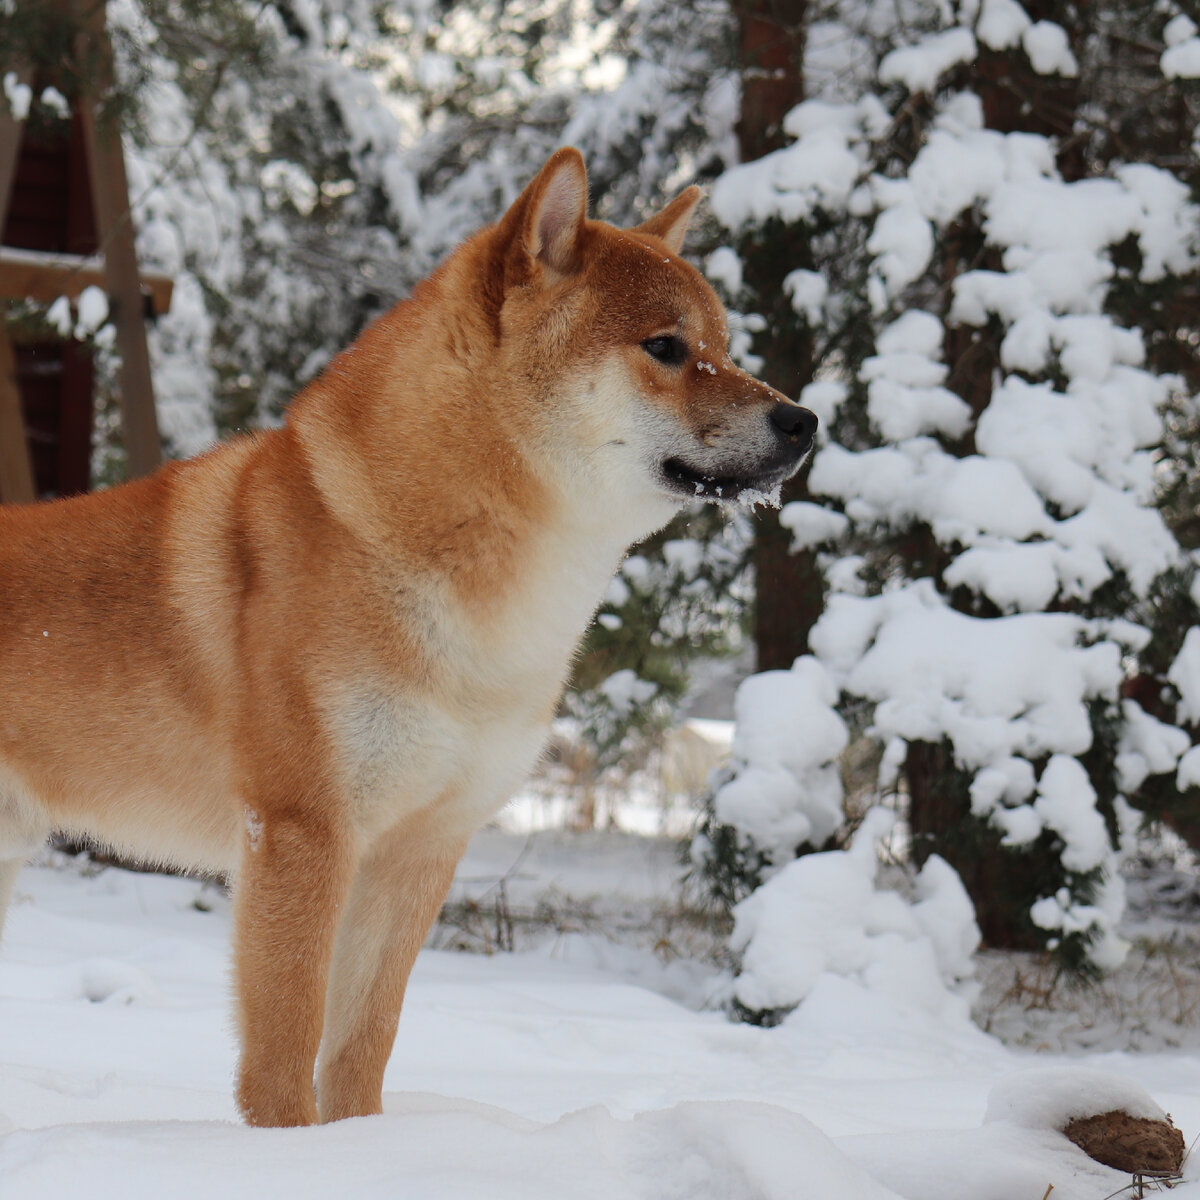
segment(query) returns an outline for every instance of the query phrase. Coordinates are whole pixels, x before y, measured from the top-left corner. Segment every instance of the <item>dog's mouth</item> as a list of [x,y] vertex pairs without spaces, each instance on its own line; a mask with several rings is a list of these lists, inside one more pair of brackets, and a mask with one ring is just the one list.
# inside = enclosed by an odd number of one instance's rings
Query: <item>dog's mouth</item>
[[672,456],[661,464],[661,475],[667,489],[684,497],[728,501],[736,500],[749,493],[772,493],[791,473],[794,468],[774,471],[753,477],[716,474],[691,467],[681,459]]

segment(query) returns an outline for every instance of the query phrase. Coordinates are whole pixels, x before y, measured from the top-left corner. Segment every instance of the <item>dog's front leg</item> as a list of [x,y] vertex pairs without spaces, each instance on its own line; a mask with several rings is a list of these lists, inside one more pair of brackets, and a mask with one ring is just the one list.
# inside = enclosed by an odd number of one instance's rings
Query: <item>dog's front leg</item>
[[317,1091],[322,1121],[381,1113],[383,1074],[392,1049],[408,977],[426,935],[443,902],[466,843],[439,832],[436,810],[414,817],[376,840],[360,864],[336,942],[329,986],[324,1037],[321,1044]]
[[314,1088],[314,1067],[323,1024],[327,975],[338,918],[353,876],[354,851],[350,832],[335,819],[296,807],[273,813],[264,806],[261,810],[247,807],[245,843],[235,902],[235,972],[242,1045],[237,1091],[238,1105],[248,1124],[263,1126],[288,1126],[314,1123],[317,1119]]

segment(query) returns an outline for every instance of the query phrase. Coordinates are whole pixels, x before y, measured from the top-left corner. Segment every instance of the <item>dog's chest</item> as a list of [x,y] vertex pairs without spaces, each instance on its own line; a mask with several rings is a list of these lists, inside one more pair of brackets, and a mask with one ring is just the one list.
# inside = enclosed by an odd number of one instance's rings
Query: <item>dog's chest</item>
[[427,696],[403,691],[391,694],[363,686],[346,699],[339,712],[340,738],[345,782],[356,822],[368,838],[434,803],[442,807],[448,825],[466,836],[495,813],[532,767],[547,734],[547,723],[523,707],[480,711],[437,703]]
[[342,691],[332,713],[346,780],[358,822],[368,836],[434,803],[443,806],[447,822],[468,834],[492,816],[529,773],[548,734],[549,726],[574,650],[617,563],[621,547],[604,546],[589,555],[545,554],[531,562],[519,589],[473,612],[450,602],[428,603],[402,614],[408,628],[418,627],[429,667],[419,678],[389,683],[359,679]]

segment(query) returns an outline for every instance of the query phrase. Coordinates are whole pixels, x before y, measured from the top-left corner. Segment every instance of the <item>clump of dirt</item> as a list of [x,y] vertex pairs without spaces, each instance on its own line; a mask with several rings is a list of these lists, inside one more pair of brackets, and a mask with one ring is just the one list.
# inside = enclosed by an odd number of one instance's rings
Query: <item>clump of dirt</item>
[[1063,1131],[1066,1137],[1083,1150],[1087,1155],[1100,1163],[1125,1173],[1136,1175],[1177,1175],[1181,1166],[1185,1151],[1183,1135],[1171,1122],[1169,1116],[1164,1120],[1134,1117],[1123,1111],[1115,1110],[1093,1116],[1072,1120]]

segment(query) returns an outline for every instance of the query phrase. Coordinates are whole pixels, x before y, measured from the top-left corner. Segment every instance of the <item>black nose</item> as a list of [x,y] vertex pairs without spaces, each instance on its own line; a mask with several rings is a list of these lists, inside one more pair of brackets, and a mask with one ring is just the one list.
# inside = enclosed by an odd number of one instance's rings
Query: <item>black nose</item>
[[818,424],[817,416],[809,410],[797,404],[789,402],[778,402],[770,412],[771,423],[779,432],[790,440],[807,449],[812,443]]

